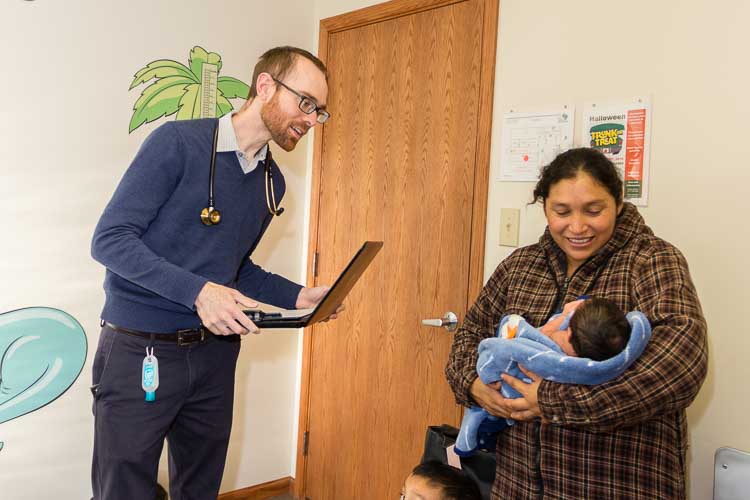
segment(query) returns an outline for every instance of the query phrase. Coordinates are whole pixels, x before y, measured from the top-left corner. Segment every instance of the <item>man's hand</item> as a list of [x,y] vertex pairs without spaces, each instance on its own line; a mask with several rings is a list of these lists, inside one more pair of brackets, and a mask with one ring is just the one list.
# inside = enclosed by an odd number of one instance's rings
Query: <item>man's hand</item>
[[[305,287],[301,289],[297,299],[295,307],[298,309],[306,309],[315,307],[330,289],[328,286],[318,286],[320,287],[309,288]],[[339,313],[341,313],[346,307],[342,304],[338,306],[335,312],[328,317],[325,321],[329,319],[336,319]]]
[[260,332],[256,325],[249,319],[242,309],[258,307],[258,304],[238,291],[212,282],[207,282],[200,292],[195,302],[197,312],[204,326],[217,335],[225,335],[254,333],[256,334]]

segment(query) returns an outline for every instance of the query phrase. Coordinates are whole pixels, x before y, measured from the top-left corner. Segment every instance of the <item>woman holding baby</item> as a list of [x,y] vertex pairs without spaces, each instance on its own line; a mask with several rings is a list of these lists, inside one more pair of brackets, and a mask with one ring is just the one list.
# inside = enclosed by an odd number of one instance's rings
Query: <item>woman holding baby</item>
[[[621,180],[614,165],[598,150],[582,148],[564,152],[543,170],[534,191],[534,200],[542,203],[548,226],[538,243],[518,249],[500,263],[470,310],[454,339],[446,374],[459,404],[478,405],[494,416],[516,419],[516,424],[500,432],[497,443],[497,472],[492,496],[497,499],[558,498],[595,499],[685,498],[685,464],[688,439],[685,410],[699,391],[707,371],[706,324],[687,263],[678,249],[653,234],[634,205],[623,201]],[[620,376],[608,382],[593,386],[554,383],[527,372],[532,384],[504,375],[503,379],[524,396],[518,399],[504,399],[494,386],[485,385],[477,376],[476,366],[478,342],[493,336],[503,315],[518,314],[533,326],[541,326],[565,304],[585,295],[609,299],[625,312],[637,310],[645,314],[652,326],[652,336],[642,355]]]

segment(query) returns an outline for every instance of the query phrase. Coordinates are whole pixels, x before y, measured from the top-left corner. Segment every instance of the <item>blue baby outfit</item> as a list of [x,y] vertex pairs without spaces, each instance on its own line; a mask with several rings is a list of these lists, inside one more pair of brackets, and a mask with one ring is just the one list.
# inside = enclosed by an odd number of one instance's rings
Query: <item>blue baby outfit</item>
[[[651,335],[651,325],[642,313],[635,311],[625,315],[631,326],[631,336],[625,349],[614,357],[600,361],[566,355],[559,346],[547,336],[523,320],[519,322],[517,336],[513,339],[500,338],[500,332],[512,316],[504,316],[497,330],[498,336],[484,340],[479,344],[477,366],[478,375],[485,384],[499,381],[503,372],[528,382],[532,382],[520,371],[519,364],[548,381],[586,385],[596,385],[613,379],[622,374],[642,353]],[[485,447],[488,441],[488,435],[508,425],[513,425],[513,419],[502,420],[489,414],[479,406],[466,409],[454,450],[461,456],[471,456],[479,446]],[[501,390],[503,397],[514,399],[522,396],[514,389],[502,381]],[[561,331],[567,329],[572,313],[560,326]]]

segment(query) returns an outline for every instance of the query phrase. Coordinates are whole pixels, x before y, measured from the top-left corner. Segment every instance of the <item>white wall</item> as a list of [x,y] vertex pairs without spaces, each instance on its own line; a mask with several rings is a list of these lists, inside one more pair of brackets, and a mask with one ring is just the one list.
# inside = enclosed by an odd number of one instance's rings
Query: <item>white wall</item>
[[[0,497],[9,500],[49,498],[72,499],[88,498],[93,427],[89,389],[91,363],[99,335],[98,319],[103,300],[103,268],[89,258],[89,240],[99,215],[144,137],[172,115],[127,134],[133,105],[143,87],[127,92],[134,72],[155,59],[170,58],[186,64],[191,47],[198,45],[221,54],[224,64],[221,73],[249,82],[258,55],[274,45],[291,44],[311,49],[314,30],[312,3],[306,0],[272,3],[261,0],[191,0],[108,2],[92,0],[68,0],[64,2],[8,0],[0,4],[0,25],[4,68],[0,88],[3,104],[0,108],[0,197],[5,208],[0,266],[0,313],[36,304],[58,308],[73,314],[86,329],[89,343],[88,358],[81,376],[68,392],[47,407],[0,425],[0,440],[6,444],[0,455]],[[286,331],[244,339],[238,371],[235,422],[222,491],[233,490],[290,475],[295,446],[298,332]],[[284,215],[273,224],[256,257],[266,267],[298,280],[303,276],[302,253],[307,162],[305,140],[295,153],[275,155],[286,173],[288,188]]]
[[[650,206],[642,211],[649,225],[660,236],[678,246],[687,258],[709,323],[710,365],[708,380],[688,413],[691,430],[689,474],[691,499],[711,498],[713,475],[713,453],[717,447],[728,445],[750,451],[750,432],[745,424],[750,407],[744,382],[750,379],[750,333],[743,327],[748,298],[750,238],[746,225],[750,175],[747,168],[747,118],[750,114],[750,68],[748,62],[750,4],[744,0],[687,0],[679,3],[636,0],[616,4],[591,0],[500,0],[500,10],[485,267],[485,278],[512,249],[498,246],[501,207],[521,208],[521,245],[536,242],[545,225],[539,206],[526,207],[534,184],[496,182],[499,167],[502,112],[513,106],[551,106],[573,102],[578,106],[577,120],[584,102],[615,100],[646,94],[652,95],[653,117],[650,193]],[[359,0],[315,0],[316,21],[377,3]]]

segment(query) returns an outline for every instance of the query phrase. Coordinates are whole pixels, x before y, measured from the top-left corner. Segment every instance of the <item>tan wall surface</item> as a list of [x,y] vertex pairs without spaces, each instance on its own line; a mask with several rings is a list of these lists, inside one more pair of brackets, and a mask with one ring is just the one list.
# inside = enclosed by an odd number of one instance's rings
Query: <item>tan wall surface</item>
[[[0,425],[0,440],[6,443],[0,454],[0,495],[4,500],[81,499],[90,497],[90,466],[93,431],[90,393],[91,365],[99,334],[98,319],[103,301],[103,268],[89,257],[89,244],[95,223],[125,169],[148,133],[174,115],[127,133],[133,105],[143,88],[127,91],[135,72],[154,59],[169,58],[187,65],[190,48],[198,44],[223,56],[222,73],[249,82],[253,65],[264,49],[287,43],[313,49],[312,2],[295,0],[276,3],[259,0],[190,0],[107,2],[92,0],[67,0],[63,2],[7,0],[0,5],[0,37],[3,53],[0,117],[0,198],[6,208],[0,263],[3,289],[0,293],[0,312],[33,305],[53,306],[73,314],[85,328],[89,343],[88,356],[83,372],[71,389],[51,404],[35,412]],[[298,331],[279,331],[245,339],[238,368],[234,426],[222,491],[233,490],[291,475],[295,446]],[[267,268],[299,281],[303,275],[302,251],[305,204],[306,141],[293,154],[276,154],[288,181],[284,215],[272,225],[255,258]],[[163,461],[160,474],[163,483],[167,467]]]

